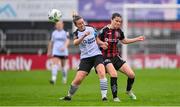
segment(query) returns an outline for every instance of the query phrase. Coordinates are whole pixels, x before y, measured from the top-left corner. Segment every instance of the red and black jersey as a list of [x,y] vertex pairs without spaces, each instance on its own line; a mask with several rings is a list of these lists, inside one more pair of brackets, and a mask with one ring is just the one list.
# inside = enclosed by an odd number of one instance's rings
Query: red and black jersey
[[125,38],[124,35],[124,34],[121,29],[112,29],[106,26],[105,28],[104,26],[103,30],[102,28],[99,34],[99,37],[101,41],[109,43],[108,44],[108,49],[106,50],[101,49],[101,51],[102,53],[105,58],[111,58],[116,56],[120,54],[120,52],[118,51],[117,42],[118,44],[119,40],[123,40]]

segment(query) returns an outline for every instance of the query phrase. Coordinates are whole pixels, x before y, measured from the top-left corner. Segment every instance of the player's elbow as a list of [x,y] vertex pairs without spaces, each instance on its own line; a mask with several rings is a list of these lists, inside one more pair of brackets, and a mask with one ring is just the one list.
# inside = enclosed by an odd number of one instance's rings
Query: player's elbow
[[128,42],[126,41],[122,41],[122,44],[128,44]]
[[76,47],[78,44],[78,42],[77,41],[73,41],[73,43]]
[[67,45],[68,48],[70,44],[70,42],[69,38],[66,43]]
[[129,40],[127,39],[123,39],[121,42],[124,44],[129,44]]

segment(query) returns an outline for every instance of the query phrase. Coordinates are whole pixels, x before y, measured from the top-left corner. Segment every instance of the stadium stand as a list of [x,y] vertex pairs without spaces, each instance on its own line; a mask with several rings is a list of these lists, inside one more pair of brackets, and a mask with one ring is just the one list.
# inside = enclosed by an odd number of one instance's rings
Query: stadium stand
[[[147,39],[142,43],[136,43],[132,45],[128,45],[129,48],[128,53],[136,54],[140,53],[149,54],[157,53],[172,54],[180,54],[180,42],[179,44],[180,38],[180,31],[178,30],[179,26],[175,26],[175,22],[165,22],[167,23],[162,25],[162,23],[160,22],[149,22],[145,24],[144,23],[145,22],[134,22],[129,24],[128,35],[128,37],[132,38],[141,34],[144,34]],[[47,23],[39,23],[29,24],[31,23],[20,24],[21,27],[17,27],[17,29],[14,28],[16,28],[15,24],[11,23],[6,24],[8,25],[1,27],[5,29],[0,30],[0,42],[1,40],[0,48],[1,54],[2,52],[9,53],[36,53],[41,54],[46,53],[47,49],[47,44],[51,34],[53,27],[52,25],[48,25]],[[70,53],[79,53],[79,48],[74,46],[72,41],[73,39],[72,34],[71,27],[66,26],[66,31],[70,31],[70,38],[71,40],[69,48]],[[159,23],[159,26],[153,24],[158,23]],[[121,45],[119,45],[119,48],[121,48]],[[71,25],[69,22],[67,25],[70,24]],[[143,24],[143,26],[139,26],[142,25]],[[9,27],[9,29],[6,28]],[[15,23],[18,24],[20,23]]]
[[5,42],[5,48],[8,53],[36,53],[41,54],[45,52],[47,47],[47,43],[49,39],[49,35],[50,35],[48,31],[46,30],[30,30],[32,29],[24,30],[26,29],[20,30],[15,29],[11,30],[7,30],[5,33],[6,37]]
[[[34,23],[28,22],[1,22],[0,27],[3,30],[0,30],[0,42],[1,40],[0,48],[0,52],[9,54],[12,53],[19,53],[38,54],[45,54],[47,50],[47,45],[50,38],[51,33],[54,28],[54,26],[52,23],[44,22],[32,22]],[[73,43],[72,42],[72,23],[70,22],[65,22],[65,27],[67,32],[68,31],[70,34],[70,38],[71,40],[69,48],[70,48],[69,51],[71,53],[79,53],[79,51],[78,47],[74,47]]]

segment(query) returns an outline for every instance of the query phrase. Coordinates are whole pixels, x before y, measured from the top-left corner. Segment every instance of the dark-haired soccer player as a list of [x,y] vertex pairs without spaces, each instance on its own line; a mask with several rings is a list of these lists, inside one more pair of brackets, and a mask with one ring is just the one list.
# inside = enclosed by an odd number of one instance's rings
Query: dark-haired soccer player
[[132,91],[132,86],[134,82],[135,76],[134,72],[133,71],[129,65],[121,58],[120,53],[118,50],[117,44],[119,41],[124,44],[128,44],[144,40],[144,38],[145,37],[141,36],[135,38],[129,39],[130,38],[125,38],[124,35],[123,31],[121,30],[122,22],[122,16],[118,13],[113,13],[111,19],[111,24],[108,25],[101,29],[100,33],[98,37],[99,37],[101,41],[109,43],[108,44],[108,49],[104,50],[104,49],[101,50],[103,55],[105,59],[105,66],[112,63],[115,69],[121,71],[128,76],[126,92],[132,99],[136,100],[136,97]]
[[[103,63],[104,61],[103,57],[96,40],[97,36],[96,30],[92,27],[86,26],[85,25],[84,19],[80,16],[76,15],[73,16],[73,21],[77,29],[74,33],[74,42],[73,40],[74,45],[79,45],[80,51],[81,51],[79,68],[74,79],[71,84],[70,88],[68,92],[68,95],[60,99],[65,100],[71,100],[72,97],[78,88],[81,83],[90,72],[90,71],[93,66],[96,70],[97,71],[100,82],[101,93],[102,95],[102,100],[105,101],[107,100],[107,91],[108,87],[107,80],[105,74],[105,68]],[[103,48],[103,46],[106,48],[104,44],[101,44]]]

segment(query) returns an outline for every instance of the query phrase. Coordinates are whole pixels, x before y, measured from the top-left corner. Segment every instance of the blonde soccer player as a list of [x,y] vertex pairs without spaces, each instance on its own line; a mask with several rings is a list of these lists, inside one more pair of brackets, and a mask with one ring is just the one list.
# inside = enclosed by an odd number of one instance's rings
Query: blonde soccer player
[[48,45],[48,50],[47,55],[50,57],[51,61],[51,78],[50,82],[51,84],[55,84],[56,82],[58,72],[59,68],[61,68],[62,74],[62,82],[65,84],[67,81],[67,70],[66,66],[68,55],[69,38],[69,37],[68,33],[64,30],[64,26],[63,21],[59,21],[55,23],[55,28],[56,28],[52,33],[51,38]]

